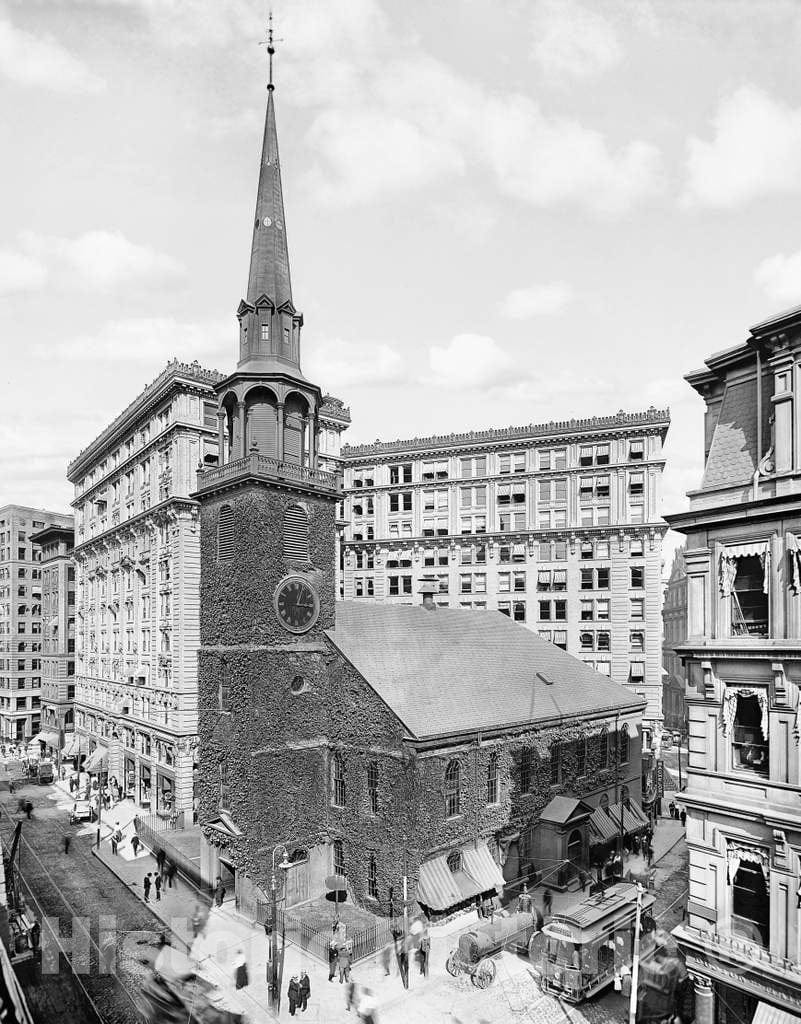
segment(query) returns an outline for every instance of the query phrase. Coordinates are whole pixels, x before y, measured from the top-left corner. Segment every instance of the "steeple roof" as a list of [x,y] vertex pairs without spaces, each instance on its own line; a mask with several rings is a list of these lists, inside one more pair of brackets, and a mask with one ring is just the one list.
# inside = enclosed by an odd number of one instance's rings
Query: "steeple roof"
[[290,273],[275,115],[274,88],[271,82],[268,88],[268,100],[265,123],[247,293],[247,302],[253,306],[262,295],[268,296],[278,307],[292,300]]

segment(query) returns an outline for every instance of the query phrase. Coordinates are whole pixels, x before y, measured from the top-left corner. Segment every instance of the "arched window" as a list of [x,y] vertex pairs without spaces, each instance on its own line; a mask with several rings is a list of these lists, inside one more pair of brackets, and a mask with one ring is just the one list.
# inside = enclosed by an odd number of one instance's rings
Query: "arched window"
[[367,782],[371,814],[377,814],[379,809],[378,790],[379,774],[377,762],[369,762],[367,769]]
[[538,759],[536,751],[530,747],[526,747],[521,750],[520,759],[520,793],[531,793],[535,775],[535,767]]
[[489,756],[487,772],[487,804],[495,804],[498,802],[498,758],[497,753],[493,751]]
[[304,508],[298,505],[292,505],[284,512],[283,527],[283,558],[293,562],[307,563],[309,559],[309,529],[308,516]]
[[446,817],[450,818],[460,814],[460,766],[458,760],[453,760],[448,763],[445,774],[445,795]]
[[217,540],[217,555],[218,561],[224,561],[231,560],[234,555],[234,515],[232,507],[228,504],[221,506],[218,515]]
[[619,735],[619,748],[620,764],[627,764],[630,758],[629,745],[629,732],[628,725],[624,723]]
[[332,758],[332,780],[333,784],[332,801],[335,807],[344,807],[346,795],[344,769],[341,757],[335,753]]
[[457,850],[450,853],[447,858],[447,865],[450,871],[454,873],[461,870],[462,866],[462,859],[460,851]]
[[374,899],[378,899],[378,877],[376,857],[374,853],[371,852],[368,865],[368,875],[367,884],[368,896]]
[[340,839],[333,840],[333,868],[334,874],[346,876],[346,868],[343,843]]

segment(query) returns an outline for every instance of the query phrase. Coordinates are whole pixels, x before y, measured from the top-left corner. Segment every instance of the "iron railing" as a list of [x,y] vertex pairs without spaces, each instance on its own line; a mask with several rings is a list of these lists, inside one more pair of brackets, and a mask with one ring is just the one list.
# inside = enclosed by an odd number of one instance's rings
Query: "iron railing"
[[[277,920],[275,924],[279,932],[284,931],[287,940],[327,964],[331,931],[322,932],[293,914],[277,908]],[[364,959],[380,951],[392,938],[391,921],[382,919],[357,931],[347,930],[347,941],[351,950],[351,958],[353,962]],[[256,921],[264,926],[272,917],[270,901],[258,900],[256,906]]]

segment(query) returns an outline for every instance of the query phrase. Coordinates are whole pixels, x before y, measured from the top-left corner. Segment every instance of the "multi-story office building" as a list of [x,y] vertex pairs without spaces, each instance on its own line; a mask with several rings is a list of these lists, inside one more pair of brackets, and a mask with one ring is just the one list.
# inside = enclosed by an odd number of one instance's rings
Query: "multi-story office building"
[[669,413],[651,408],[646,412],[399,441],[342,448],[345,494],[340,513],[345,525],[342,555],[340,597],[411,604],[423,576],[437,580],[439,605],[500,611],[647,698],[646,727],[661,723],[661,542],[665,527],[660,517],[660,486]]
[[[188,496],[195,490],[198,468],[216,466],[225,425],[218,416],[213,386],[223,377],[217,372],[173,361],[68,468],[68,479],[75,485],[76,639],[75,742],[68,752],[89,755],[89,766],[107,765],[108,774],[141,806],[161,814],[193,808],[193,774],[197,761],[197,654],[199,639],[200,554],[196,502]],[[336,464],[340,435],[349,421],[349,412],[336,398],[324,397],[317,426],[325,452],[320,458]]]
[[696,985],[696,1020],[701,1024],[749,1024],[754,1020],[798,1020],[801,1015],[801,800],[801,752],[799,745],[801,674],[801,443],[801,308],[754,327],[746,343],[708,358],[705,367],[686,378],[705,400],[705,467],[701,488],[689,493],[690,511],[667,517],[672,527],[685,534],[688,610],[686,641],[679,647],[688,681],[689,761],[686,802],[689,857],[689,897],[686,920],[675,932]]
[[663,700],[664,728],[684,734],[685,730],[685,677],[681,658],[676,649],[687,637],[687,580],[684,559],[684,548],[680,547],[674,554],[670,576],[665,587],[662,610],[663,628]]
[[75,571],[72,556],[74,541],[73,527],[50,526],[33,534],[31,539],[41,552],[42,629],[42,682],[41,731],[38,736],[46,745],[47,752],[59,758],[67,735],[74,731],[75,664]]
[[31,535],[47,527],[72,528],[72,516],[18,505],[6,505],[0,509],[0,738],[5,741],[25,741],[39,732],[41,716],[42,676],[42,607],[41,552]]

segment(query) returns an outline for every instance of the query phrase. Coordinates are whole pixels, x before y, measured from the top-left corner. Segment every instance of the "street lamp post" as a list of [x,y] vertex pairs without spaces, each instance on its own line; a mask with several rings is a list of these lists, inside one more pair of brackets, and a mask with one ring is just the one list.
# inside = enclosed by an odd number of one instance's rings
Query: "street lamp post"
[[[284,871],[290,866],[287,856],[286,845],[278,843],[273,849],[272,856],[271,881],[271,919],[272,927],[270,939],[271,957],[271,964],[269,990],[269,1005],[278,1013],[280,1009],[280,995],[281,979],[278,962],[277,909],[277,900],[276,867],[275,860],[277,851],[281,850],[284,859],[279,866]],[[282,964],[283,962],[283,949],[282,951]]]

